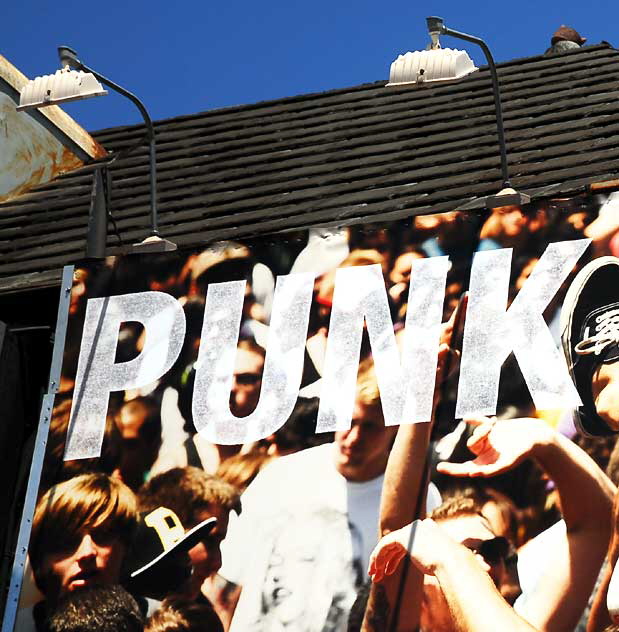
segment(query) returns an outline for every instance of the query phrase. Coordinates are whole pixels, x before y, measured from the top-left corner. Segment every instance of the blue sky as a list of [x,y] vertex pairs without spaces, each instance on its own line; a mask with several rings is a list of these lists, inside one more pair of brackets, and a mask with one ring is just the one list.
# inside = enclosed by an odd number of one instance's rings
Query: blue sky
[[[565,0],[561,3],[526,0],[514,2],[468,0],[421,3],[417,1],[321,0],[306,2],[275,0],[224,2],[217,0],[202,2],[179,0],[166,2],[135,0],[96,2],[12,0],[3,5],[3,35],[0,41],[0,52],[29,77],[54,72],[58,67],[56,47],[65,43],[76,49],[82,61],[141,97],[154,120],[205,110],[349,86],[388,78],[390,62],[400,53],[424,48],[428,41],[424,17],[439,14],[450,27],[484,38],[498,62],[544,52],[552,34],[562,23],[574,27],[593,44],[605,40],[619,47],[619,4],[593,0],[587,3]],[[64,109],[88,130],[140,122],[140,115],[131,103],[112,93],[106,97],[67,105]],[[442,39],[443,47],[465,47],[478,65],[484,63],[482,53],[473,46],[451,38]]]

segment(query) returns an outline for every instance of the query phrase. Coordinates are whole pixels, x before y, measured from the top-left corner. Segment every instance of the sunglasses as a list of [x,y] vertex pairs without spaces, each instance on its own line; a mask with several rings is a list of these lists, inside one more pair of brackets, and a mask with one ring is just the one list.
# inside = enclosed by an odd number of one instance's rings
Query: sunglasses
[[262,376],[258,374],[248,373],[239,373],[234,376],[237,384],[242,385],[255,385],[261,380]]
[[482,556],[487,563],[491,566],[507,561],[517,554],[513,550],[508,540],[500,536],[490,539],[481,541],[477,544],[473,545],[466,545],[470,550]]

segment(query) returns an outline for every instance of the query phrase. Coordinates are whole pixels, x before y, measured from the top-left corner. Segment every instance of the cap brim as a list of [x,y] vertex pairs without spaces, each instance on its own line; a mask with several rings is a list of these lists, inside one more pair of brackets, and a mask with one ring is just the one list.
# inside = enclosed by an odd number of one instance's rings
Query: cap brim
[[195,546],[200,541],[209,535],[215,526],[217,521],[216,517],[211,517],[191,529],[169,549],[161,553],[148,563],[144,565],[130,574],[130,578],[138,578],[143,574],[153,569],[157,565],[179,553],[186,552]]

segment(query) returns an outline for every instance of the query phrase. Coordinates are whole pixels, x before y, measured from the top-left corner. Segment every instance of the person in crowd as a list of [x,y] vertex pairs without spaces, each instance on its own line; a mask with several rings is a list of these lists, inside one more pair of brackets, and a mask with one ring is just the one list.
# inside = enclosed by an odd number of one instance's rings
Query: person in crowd
[[[306,346],[306,359],[305,374],[314,375],[316,379],[322,375],[324,358],[326,351],[328,332],[333,304],[337,269],[332,269],[316,279],[314,286],[314,294],[308,329],[308,336]],[[339,264],[338,268],[358,266],[380,265],[384,274],[388,274],[388,258],[377,249],[353,249],[343,262]],[[367,357],[370,352],[369,340],[364,335],[361,353],[363,357]],[[395,306],[389,296],[390,308],[393,312]]]
[[119,584],[123,562],[130,546],[138,518],[136,500],[131,490],[120,481],[103,474],[92,473],[79,476],[51,487],[39,500],[33,519],[29,555],[35,581],[44,598],[32,608],[25,608],[18,611],[17,627],[20,631],[41,630],[46,616],[57,604],[62,597],[79,589],[93,586]]
[[596,436],[605,436],[619,431],[619,290],[619,257],[602,257],[593,260],[582,268],[571,284],[564,302],[561,317],[561,333],[564,352],[568,366],[582,402],[574,414],[574,423],[581,433]]
[[[379,543],[373,553],[369,571],[376,581],[381,581],[387,572],[392,572],[406,555],[426,577],[420,609],[420,626],[422,630],[485,630],[490,619],[496,629],[572,629],[577,623],[595,583],[609,538],[614,486],[592,460],[572,442],[536,419],[515,419],[500,421],[482,418],[470,418],[476,429],[468,444],[475,459],[464,463],[441,463],[438,469],[453,476],[494,476],[506,471],[526,458],[534,458],[557,487],[566,527],[564,531],[556,530],[548,541],[546,570],[534,590],[515,604],[515,615],[506,602],[500,603],[498,590],[505,573],[505,549],[500,552],[490,523],[474,510],[441,513],[441,507],[432,514],[435,520],[410,524],[387,534]],[[477,592],[475,609],[468,602],[473,584]],[[447,546],[444,534],[462,546]],[[482,580],[478,571],[481,567],[492,581]],[[496,620],[486,618],[488,611],[495,612]],[[465,552],[465,547],[478,556]]]
[[144,628],[144,617],[135,599],[120,585],[95,585],[81,590],[69,593],[63,597],[50,615],[46,623],[46,632],[142,632]]
[[[220,242],[220,243],[196,255],[190,256],[187,262],[190,280],[189,285],[189,296],[195,295],[206,296],[209,284],[214,283],[235,280],[245,280],[245,297],[242,316],[241,330],[244,337],[257,337],[263,328],[266,317],[264,303],[270,302],[274,288],[273,276],[270,270],[262,264],[257,264],[249,248],[239,243],[231,242]],[[261,287],[256,288],[262,296],[262,304],[257,299],[253,288],[256,283]]]
[[[535,209],[532,205],[524,206],[517,204],[506,204],[508,205],[493,208],[491,213],[482,226],[480,232],[480,239],[478,250],[486,250],[498,248],[514,248],[517,254],[521,253],[524,248],[531,248],[531,238],[546,225],[547,216],[543,210]],[[506,188],[499,192],[498,196],[505,195],[512,195],[516,193],[514,189]]]
[[401,239],[401,233],[389,226],[379,223],[366,223],[362,225],[353,225],[348,228],[348,235],[349,255],[355,251],[360,252],[364,251],[368,253],[372,251],[379,254],[381,258],[381,264],[385,272],[393,265],[394,256],[399,247],[398,245]]
[[388,275],[389,295],[394,304],[395,310],[398,314],[400,320],[404,319],[403,309],[408,299],[408,294],[410,283],[412,264],[415,259],[424,258],[426,255],[421,249],[410,246],[403,252],[396,257]]
[[112,414],[107,415],[104,435],[102,444],[101,455],[97,458],[70,460],[66,462],[63,458],[72,402],[70,398],[61,398],[59,403],[54,406],[48,437],[48,445],[45,466],[40,486],[41,490],[46,490],[54,484],[86,473],[101,472],[111,475],[120,467],[122,448],[121,436]]
[[224,632],[224,628],[221,622],[212,609],[205,605],[183,597],[171,597],[165,599],[160,606],[148,619],[144,628],[145,632]]
[[[416,570],[435,581],[438,588],[435,592],[440,590],[441,608],[433,614],[434,620],[431,627],[416,627],[409,621],[397,628],[389,627],[389,613],[374,612],[365,630],[382,630],[395,629],[440,631],[447,630],[457,630],[461,632],[493,632],[498,629],[513,632],[531,632],[538,630],[515,612],[499,593],[490,574],[495,554],[487,543],[496,541],[489,530],[478,533],[473,545],[464,547],[447,534],[440,524],[430,519],[416,521],[402,531],[393,532],[379,543],[381,549],[372,560],[371,572],[375,583],[383,580],[385,571],[390,569],[395,563],[401,547],[400,543],[394,544],[397,538],[406,539],[404,550],[408,547],[409,556]],[[431,601],[424,592],[424,600]],[[475,513],[469,517],[475,519]],[[389,557],[389,564],[384,562]],[[493,560],[487,560],[492,555]]]
[[230,511],[241,512],[240,496],[237,489],[217,477],[207,474],[199,468],[189,466],[185,468],[175,468],[153,477],[137,491],[139,511],[147,512],[161,506],[171,509],[179,518],[185,529],[190,530],[211,517],[217,518],[217,523],[205,540],[197,543],[189,552],[192,566],[192,572],[189,582],[180,593],[190,598],[199,598],[202,585],[206,578],[216,573],[221,566],[222,559],[220,546],[226,536]]
[[[608,256],[594,259],[582,268],[571,284],[565,299],[561,320],[563,348],[568,365],[582,403],[574,412],[573,419],[576,426],[582,433],[591,436],[611,436],[619,431],[619,294],[617,289],[619,278],[619,258]],[[611,623],[606,606],[606,599],[613,570],[619,557],[619,540],[617,536],[619,521],[619,497],[615,499],[614,534],[608,550],[606,568],[593,604],[588,628],[588,632],[598,632]],[[613,473],[616,467],[612,456],[609,471]]]
[[[236,417],[244,417],[250,414],[257,405],[260,395],[265,355],[265,350],[252,339],[241,339],[238,343],[230,395],[230,410]],[[203,438],[190,423],[191,434],[182,445],[173,445],[159,455],[153,474],[158,474],[175,467],[184,467],[188,465],[202,468],[209,473],[214,474],[221,463],[241,450],[243,446],[214,444]],[[186,419],[191,419],[191,399],[195,377],[195,369],[187,374],[187,382],[179,400],[180,410]]]
[[120,435],[121,449],[121,458],[117,472],[123,481],[133,490],[137,490],[149,476],[151,468],[155,462],[161,445],[161,418],[159,402],[153,396],[139,396],[123,403],[118,412],[114,417],[114,421]]
[[462,211],[452,211],[441,213],[436,213],[414,217],[414,234],[418,234],[422,240],[419,246],[427,257],[448,255],[453,264],[458,264],[464,261],[469,261],[477,245],[479,227],[477,219]]
[[[231,630],[342,629],[364,576],[363,570],[376,539],[379,500],[384,470],[396,428],[384,426],[372,361],[363,364],[360,370],[351,428],[336,433],[335,442],[319,446],[277,459],[261,471],[243,495],[244,510],[240,519],[231,524],[229,536],[224,545],[224,564],[220,574],[240,588],[240,595],[232,622]],[[431,502],[438,502],[435,495]]]
[[260,470],[277,457],[273,454],[269,454],[266,450],[255,445],[252,449],[246,452],[236,454],[224,460],[217,469],[216,476],[236,487],[242,494],[245,490],[258,474]]
[[69,316],[74,317],[83,316],[86,306],[88,280],[91,272],[86,268],[78,268],[73,272],[73,277],[70,301],[69,310]]
[[315,397],[310,398],[299,397],[290,416],[283,426],[274,433],[262,441],[260,445],[266,449],[267,454],[277,457],[283,456],[332,441],[333,433],[316,433],[316,427],[319,404],[319,398]]

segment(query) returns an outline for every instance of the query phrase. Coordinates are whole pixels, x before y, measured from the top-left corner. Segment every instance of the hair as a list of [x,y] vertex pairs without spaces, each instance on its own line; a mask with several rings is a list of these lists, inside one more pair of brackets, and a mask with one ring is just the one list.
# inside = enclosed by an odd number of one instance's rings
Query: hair
[[357,401],[363,405],[369,407],[375,407],[380,405],[380,397],[373,358],[369,357],[363,360],[359,366],[357,382]]
[[94,586],[71,592],[62,599],[47,620],[47,631],[52,632],[142,632],[144,628],[144,618],[136,601],[125,589],[118,585],[110,586]]
[[502,534],[497,533],[496,535],[505,535],[509,541],[517,545],[524,544],[521,540],[523,536],[523,530],[521,526],[523,522],[525,513],[518,509],[512,499],[506,494],[490,486],[485,481],[481,484],[472,483],[460,488],[455,488],[450,497],[460,497],[472,499],[479,513],[485,516],[484,512],[488,503],[494,504],[501,515],[506,527],[506,533]]
[[145,416],[144,421],[139,431],[140,439],[153,443],[161,440],[161,412],[159,402],[151,395],[137,396],[122,403],[118,411],[118,417],[124,408],[133,408],[137,405],[144,407]]
[[157,610],[151,616],[144,627],[145,632],[223,632],[224,628],[219,618],[210,604],[197,603],[194,601],[178,597],[165,599]]
[[250,338],[241,338],[238,343],[237,348],[238,349],[255,353],[259,355],[264,359],[266,354],[265,349]]
[[271,455],[262,449],[251,451],[247,453],[238,453],[222,461],[217,470],[216,476],[237,488],[241,494],[254,479],[262,468],[268,463],[276,457]]
[[273,442],[281,452],[294,452],[333,441],[333,433],[316,433],[317,416],[319,405],[319,398],[299,397],[287,421],[273,435]]
[[132,491],[121,481],[100,473],[92,473],[75,477],[51,487],[38,502],[33,519],[29,553],[32,567],[38,583],[42,562],[46,554],[56,550],[72,536],[78,535],[86,529],[92,529],[104,525],[126,545],[131,541],[137,521],[136,499]]
[[221,281],[236,280],[251,280],[251,275],[254,264],[254,259],[248,247],[237,242],[219,242],[194,255],[193,260],[190,265],[190,280],[189,295],[197,293],[205,295],[209,284]]
[[202,469],[192,466],[181,468],[174,468],[153,477],[138,490],[138,503],[140,511],[151,511],[161,506],[167,507],[176,513],[185,528],[191,528],[199,522],[197,516],[200,511],[209,510],[214,506],[218,506],[228,510],[241,511],[240,495],[238,489],[232,485],[217,477],[206,473]]
[[439,506],[430,513],[430,517],[436,521],[444,521],[460,517],[477,515],[482,517],[480,505],[473,498],[459,495],[448,498]]
[[373,248],[356,248],[351,250],[349,254],[338,267],[347,267],[368,265],[377,264],[383,264],[383,257],[377,249]]

